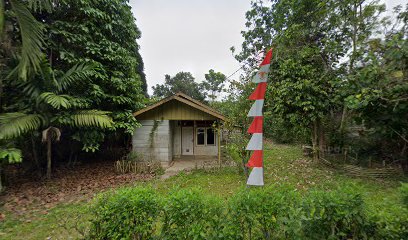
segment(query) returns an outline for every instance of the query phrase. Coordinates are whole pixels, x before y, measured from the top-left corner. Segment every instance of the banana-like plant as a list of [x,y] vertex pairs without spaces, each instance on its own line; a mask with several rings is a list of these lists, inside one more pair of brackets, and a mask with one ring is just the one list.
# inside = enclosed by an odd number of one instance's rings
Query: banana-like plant
[[[63,127],[78,128],[84,128],[88,127],[104,129],[112,127],[112,119],[108,116],[110,112],[93,109],[89,109],[89,102],[84,98],[78,97],[67,94],[69,87],[74,84],[78,87],[83,80],[91,78],[95,72],[95,66],[91,65],[81,64],[76,65],[66,72],[62,74],[51,69],[48,64],[42,63],[42,75],[31,80],[18,85],[29,103],[20,111],[0,114],[0,140],[14,139],[30,132],[38,131],[42,132],[43,141],[47,143],[47,177],[51,177],[51,142],[60,138]],[[61,75],[58,79],[55,75]]]
[[12,11],[12,15],[18,25],[19,33],[21,37],[21,45],[18,49],[19,63],[13,72],[16,72],[20,79],[27,80],[28,75],[33,74],[39,70],[43,54],[42,50],[44,43],[44,26],[41,22],[36,20],[30,11],[30,10],[37,11],[51,11],[53,2],[52,0],[28,0],[24,1],[18,0],[0,0],[0,39],[3,39],[7,37],[6,27],[6,23],[12,24],[10,19],[6,19],[6,10]]

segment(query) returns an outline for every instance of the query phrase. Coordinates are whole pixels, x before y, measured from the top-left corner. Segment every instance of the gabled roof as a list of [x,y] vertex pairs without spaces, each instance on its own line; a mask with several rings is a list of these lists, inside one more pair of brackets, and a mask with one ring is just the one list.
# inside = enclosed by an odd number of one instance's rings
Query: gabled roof
[[136,117],[146,112],[156,108],[164,104],[173,100],[175,100],[183,103],[208,114],[214,117],[222,120],[225,121],[225,117],[221,114],[212,108],[204,104],[199,101],[192,98],[183,93],[179,92],[174,95],[166,98],[152,105],[138,111],[133,114]]

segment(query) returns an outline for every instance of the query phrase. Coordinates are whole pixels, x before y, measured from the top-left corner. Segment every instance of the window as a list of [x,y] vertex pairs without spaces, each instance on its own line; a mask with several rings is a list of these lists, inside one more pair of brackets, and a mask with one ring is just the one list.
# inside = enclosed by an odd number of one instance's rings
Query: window
[[212,128],[207,128],[207,132],[206,130],[207,136],[207,145],[215,145],[215,138],[214,129]]
[[209,127],[208,128],[200,127],[196,129],[196,144],[201,146],[210,145],[216,145],[216,137],[214,129]]
[[205,128],[198,128],[197,131],[197,145],[204,145],[205,143]]

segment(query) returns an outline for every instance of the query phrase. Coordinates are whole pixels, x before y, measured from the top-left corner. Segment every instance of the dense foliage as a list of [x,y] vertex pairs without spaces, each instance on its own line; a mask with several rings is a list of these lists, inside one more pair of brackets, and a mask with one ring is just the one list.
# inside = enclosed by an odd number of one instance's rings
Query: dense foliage
[[[132,113],[143,106],[147,89],[142,60],[136,40],[141,36],[127,0],[103,1],[66,0],[60,1],[39,1],[1,0],[0,5],[1,60],[0,105],[0,155],[3,163],[17,161],[22,159],[33,162],[35,166],[42,169],[47,155],[49,172],[51,167],[51,152],[57,152],[61,159],[76,158],[81,150],[93,152],[101,149],[101,144],[125,146],[125,137],[132,133],[137,124]],[[52,141],[63,141],[64,149]],[[40,142],[47,142],[47,154]],[[106,136],[110,136],[110,142],[106,141]],[[57,150],[50,150],[52,145]]]
[[46,27],[51,37],[47,40],[49,46],[47,50],[51,64],[55,68],[67,70],[72,65],[83,62],[91,62],[99,67],[93,79],[78,94],[86,94],[91,101],[91,105],[97,108],[112,112],[113,123],[114,129],[120,129],[132,133],[136,123],[131,113],[142,106],[146,85],[143,72],[143,63],[138,51],[139,47],[136,41],[141,34],[135,23],[134,18],[126,0],[104,1],[93,1],[71,0],[68,1],[59,1],[51,14],[42,17],[46,23]]
[[198,84],[193,76],[190,72],[178,72],[175,76],[171,77],[170,75],[165,75],[165,84],[156,84],[156,86],[153,86],[153,96],[158,98],[162,98],[171,96],[179,92],[181,92],[197,100],[204,101],[206,95],[202,91],[200,84]]
[[[274,185],[265,189],[243,189],[227,201],[204,195],[199,189],[192,189],[177,190],[164,198],[151,190],[142,188],[126,189],[107,193],[97,198],[92,210],[95,214],[90,234],[91,239],[150,239],[154,238],[167,239],[385,239],[406,239],[408,232],[407,209],[397,209],[392,218],[385,219],[377,213],[368,213],[367,208],[361,196],[355,188],[348,186],[332,191],[313,191],[303,196],[290,187]],[[376,222],[381,217],[382,221]]]
[[203,89],[206,91],[208,98],[210,98],[213,103],[216,98],[217,98],[217,94],[221,93],[223,90],[224,84],[226,80],[226,76],[222,73],[220,72],[216,72],[212,69],[210,69],[208,74],[205,74],[205,79],[206,80],[201,83]]
[[[237,60],[241,62],[245,73],[235,88],[242,92],[244,85],[253,86],[248,83],[265,51],[273,46],[274,52],[265,105],[265,121],[272,124],[265,128],[265,134],[285,143],[300,140],[312,143],[316,157],[323,157],[329,145],[345,149],[351,145],[356,154],[367,153],[368,148],[378,150],[369,154],[378,160],[384,160],[389,163],[399,162],[406,170],[408,154],[407,147],[408,121],[407,74],[406,70],[407,24],[407,11],[400,6],[394,9],[393,18],[384,17],[385,6],[374,0],[358,1],[354,0],[340,1],[291,0],[269,1],[257,0],[252,2],[252,7],[246,14],[246,29],[242,33],[244,40],[241,51],[235,55]],[[235,103],[247,108],[246,103],[240,99],[233,99]],[[360,139],[351,138],[360,133]],[[310,140],[302,140],[308,135]]]

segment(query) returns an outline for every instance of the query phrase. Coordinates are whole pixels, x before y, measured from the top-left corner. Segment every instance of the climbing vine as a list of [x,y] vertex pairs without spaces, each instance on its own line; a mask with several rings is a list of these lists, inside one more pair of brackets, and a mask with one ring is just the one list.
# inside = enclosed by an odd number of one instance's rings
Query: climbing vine
[[152,149],[153,147],[154,139],[154,135],[157,130],[159,123],[160,122],[164,121],[163,120],[159,121],[160,120],[154,120],[153,126],[149,135],[150,148]]

